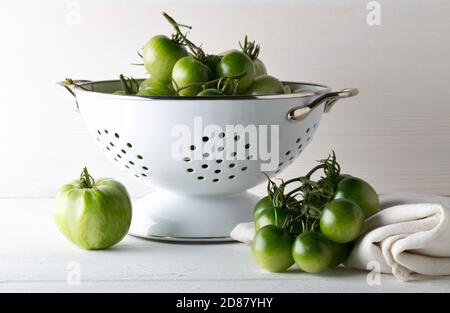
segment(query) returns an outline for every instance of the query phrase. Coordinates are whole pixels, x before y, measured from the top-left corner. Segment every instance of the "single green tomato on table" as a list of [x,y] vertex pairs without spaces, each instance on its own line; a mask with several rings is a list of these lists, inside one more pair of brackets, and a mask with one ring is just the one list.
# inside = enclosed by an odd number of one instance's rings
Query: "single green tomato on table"
[[250,57],[246,54],[240,51],[236,50],[232,50],[224,54],[217,66],[216,73],[218,77],[229,77],[238,75],[246,73],[239,81],[237,89],[237,94],[244,94],[246,90],[252,83],[255,77],[255,66],[253,62]]
[[372,186],[365,181],[361,179],[356,177],[349,176],[343,178],[337,185],[335,194],[334,199],[346,199],[351,200],[357,204],[363,211],[366,219],[380,210],[380,204],[378,196],[376,192]]
[[267,225],[256,232],[255,236],[252,242],[252,253],[261,267],[273,272],[281,272],[286,270],[292,266],[294,262],[292,255],[292,247],[293,237],[288,232],[288,231],[273,225]]
[[151,38],[144,47],[143,52],[143,60],[145,68],[152,78],[164,82],[170,82],[173,68],[176,62],[181,58],[188,55],[188,54],[185,48],[164,35],[158,35]]
[[346,243],[355,240],[361,234],[364,224],[365,218],[364,213],[360,207],[357,204],[350,200],[344,199],[337,199],[331,201],[324,206],[320,219],[320,230],[327,238],[337,243]]
[[250,95],[265,95],[284,94],[284,89],[282,83],[276,78],[272,76],[268,75],[263,75],[255,78],[251,85],[247,88],[246,93]]
[[332,243],[319,232],[313,232],[304,232],[296,238],[293,244],[292,251],[293,257],[296,263],[303,271],[311,273],[317,273],[325,270],[330,267],[333,260],[333,250]]
[[122,240],[129,230],[132,214],[132,208],[130,199],[126,188],[119,182],[109,178],[94,180],[85,168],[80,178],[69,183],[61,187],[56,197],[55,209],[53,214],[54,220],[60,231],[72,242],[82,248],[92,250],[104,249],[114,245]]
[[203,83],[207,82],[211,80],[213,75],[209,67],[198,60],[191,56],[187,56],[178,60],[175,64],[173,68],[172,73],[173,85],[175,89],[181,89],[179,92],[179,95],[184,96],[194,96],[203,90],[200,84],[182,89],[182,88],[193,83]]

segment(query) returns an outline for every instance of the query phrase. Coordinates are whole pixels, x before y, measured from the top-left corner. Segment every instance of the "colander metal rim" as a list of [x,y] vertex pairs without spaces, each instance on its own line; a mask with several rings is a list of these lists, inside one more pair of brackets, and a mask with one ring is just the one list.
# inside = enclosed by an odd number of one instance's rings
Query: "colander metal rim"
[[[103,80],[99,81],[84,81],[74,85],[76,92],[85,92],[112,98],[126,100],[137,100],[142,101],[143,99],[154,100],[171,100],[184,101],[188,100],[203,101],[207,100],[209,101],[213,100],[217,101],[230,100],[264,100],[287,99],[294,99],[322,95],[330,92],[331,88],[327,86],[319,84],[287,81],[282,81],[283,84],[292,85],[298,85],[318,87],[321,88],[320,90],[286,94],[266,95],[261,95],[257,96],[253,95],[243,95],[205,96],[200,97],[196,96],[148,96],[124,95],[101,92],[87,89],[81,87],[96,84],[117,82],[120,80]],[[139,82],[142,79],[138,79]]]

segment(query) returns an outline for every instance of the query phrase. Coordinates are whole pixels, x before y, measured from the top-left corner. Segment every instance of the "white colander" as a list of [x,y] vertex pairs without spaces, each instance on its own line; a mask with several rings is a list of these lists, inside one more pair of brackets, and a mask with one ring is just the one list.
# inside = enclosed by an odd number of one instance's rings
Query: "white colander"
[[[133,220],[129,234],[147,238],[165,240],[214,241],[229,240],[229,234],[236,224],[251,220],[253,208],[258,198],[245,191],[267,180],[264,173],[270,176],[276,175],[296,159],[311,141],[317,129],[323,112],[327,112],[337,99],[354,96],[359,92],[355,89],[347,89],[332,93],[327,86],[297,83],[286,83],[294,89],[306,90],[299,93],[268,96],[180,97],[143,97],[111,94],[120,88],[120,81],[78,82],[75,86],[67,89],[75,96],[77,104],[87,126],[100,148],[119,169],[158,190],[137,202],[133,209]],[[181,138],[178,130],[190,130],[190,138],[184,141],[184,148],[173,150]],[[271,161],[262,155],[260,148],[266,145],[266,151],[272,151]],[[256,130],[256,135],[248,129]],[[276,166],[268,167],[269,162]]]

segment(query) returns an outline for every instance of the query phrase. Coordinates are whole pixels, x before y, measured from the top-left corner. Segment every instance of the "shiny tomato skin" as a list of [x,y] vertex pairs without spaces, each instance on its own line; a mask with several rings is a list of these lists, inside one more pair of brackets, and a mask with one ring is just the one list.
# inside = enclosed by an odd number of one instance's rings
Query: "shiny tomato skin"
[[[181,88],[189,84],[194,83],[203,83],[208,81],[212,79],[212,73],[208,66],[191,56],[187,56],[178,60],[175,64],[172,71],[172,76],[174,89]],[[194,96],[203,90],[201,85],[196,85],[198,86],[193,86],[180,90],[179,95],[182,96]]]
[[239,75],[245,73],[245,74],[239,81],[237,89],[237,94],[244,94],[246,90],[252,83],[255,77],[255,67],[253,62],[249,56],[242,52],[237,50],[233,50],[224,54],[217,66],[216,73],[218,77],[227,77]]

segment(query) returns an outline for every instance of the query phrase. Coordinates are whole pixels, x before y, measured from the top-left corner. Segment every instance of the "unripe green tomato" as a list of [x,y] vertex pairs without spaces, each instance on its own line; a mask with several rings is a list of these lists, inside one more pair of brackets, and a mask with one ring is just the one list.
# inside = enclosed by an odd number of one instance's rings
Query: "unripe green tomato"
[[260,59],[257,59],[253,61],[255,66],[255,74],[256,78],[257,76],[266,75],[267,73],[267,72],[266,68],[264,64]]
[[294,262],[292,255],[292,247],[293,237],[285,230],[279,227],[272,225],[267,225],[256,232],[255,236],[252,242],[252,253],[261,267],[273,272],[281,272],[286,270],[292,266]]
[[245,73],[245,74],[239,81],[237,89],[237,94],[244,94],[246,90],[252,83],[255,77],[255,66],[253,62],[249,56],[242,52],[237,50],[233,50],[224,54],[217,67],[216,73],[218,77],[227,77],[239,75]]
[[138,93],[136,94],[139,96],[170,96],[175,94],[175,92],[172,87],[170,83],[166,83],[161,81],[159,81],[153,78],[150,78],[145,80],[140,84]]
[[173,68],[176,62],[181,58],[188,55],[188,54],[185,48],[164,35],[158,35],[151,38],[144,47],[143,52],[143,60],[145,68],[152,78],[165,82],[170,82]]
[[55,209],[53,214],[54,220],[60,231],[72,242],[82,248],[90,250],[104,249],[114,245],[122,240],[129,230],[132,214],[132,208],[130,199],[126,188],[119,182],[109,178],[104,178],[85,184],[82,178],[75,180],[61,187],[56,197]]
[[250,86],[247,88],[246,93],[250,95],[265,95],[284,94],[284,89],[282,83],[276,78],[272,76],[268,75],[261,75],[263,76],[256,77]]
[[[174,65],[172,73],[173,85],[175,89],[180,88],[193,83],[203,83],[211,80],[213,75],[209,67],[198,60],[191,56],[187,56],[178,60]],[[203,90],[201,85],[196,86],[191,86],[180,90],[179,95],[184,96],[194,96]]]

